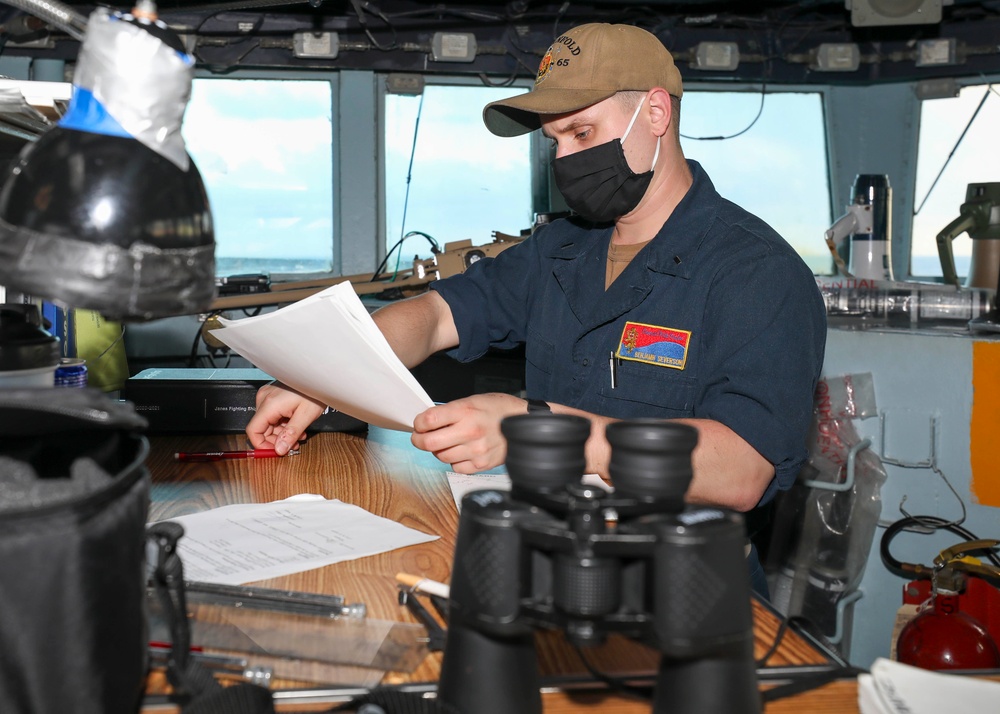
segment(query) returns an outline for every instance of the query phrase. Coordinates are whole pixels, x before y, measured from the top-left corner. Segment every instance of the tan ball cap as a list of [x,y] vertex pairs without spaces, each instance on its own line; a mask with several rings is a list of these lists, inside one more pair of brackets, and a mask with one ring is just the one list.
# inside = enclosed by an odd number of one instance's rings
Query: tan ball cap
[[659,39],[649,32],[634,26],[595,23],[578,26],[559,36],[548,49],[540,64],[533,89],[529,92],[511,98],[490,103],[484,108],[483,118],[488,130],[499,136],[516,136],[540,128],[539,114],[562,114],[578,110],[608,98],[620,91],[646,91],[659,86],[673,96],[682,97],[682,80],[671,55]]

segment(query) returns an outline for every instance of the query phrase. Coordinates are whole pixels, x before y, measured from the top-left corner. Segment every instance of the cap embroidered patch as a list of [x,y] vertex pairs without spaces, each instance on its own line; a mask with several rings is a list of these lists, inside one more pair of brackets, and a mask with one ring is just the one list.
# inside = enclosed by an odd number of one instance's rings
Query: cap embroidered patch
[[684,369],[691,335],[690,331],[681,330],[633,322],[627,322],[624,327],[619,347],[617,353],[617,357],[678,369]]
[[552,60],[553,48],[550,47],[540,63],[536,76],[535,84],[537,85],[543,81],[548,75],[552,65]]

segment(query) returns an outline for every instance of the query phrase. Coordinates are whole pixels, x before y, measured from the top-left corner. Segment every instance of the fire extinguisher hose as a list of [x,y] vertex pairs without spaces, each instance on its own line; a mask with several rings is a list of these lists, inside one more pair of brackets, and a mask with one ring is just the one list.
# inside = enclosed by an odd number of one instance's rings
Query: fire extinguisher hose
[[[935,516],[908,516],[896,521],[888,526],[880,542],[880,553],[882,561],[890,572],[905,578],[916,579],[930,579],[939,567],[912,563],[901,562],[891,555],[890,548],[891,541],[901,531],[911,526],[927,527],[947,530],[969,541],[979,541],[980,539],[965,528]],[[951,563],[958,569],[966,570],[986,579],[996,586],[1000,587],[1000,557],[991,549],[983,549],[986,557],[995,567],[982,566],[978,567],[970,566],[962,567],[962,563]]]

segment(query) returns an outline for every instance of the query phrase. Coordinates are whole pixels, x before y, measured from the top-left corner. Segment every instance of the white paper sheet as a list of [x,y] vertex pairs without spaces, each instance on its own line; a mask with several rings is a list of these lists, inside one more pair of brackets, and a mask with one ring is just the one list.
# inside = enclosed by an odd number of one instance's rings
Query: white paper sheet
[[407,546],[436,540],[439,536],[426,534],[372,514],[359,507],[316,495],[304,494],[285,500],[262,504],[238,504],[171,519],[184,527],[185,533],[179,542],[178,548],[187,580],[230,585],[237,585],[308,570],[330,564],[372,555]]
[[878,657],[871,668],[871,674],[859,674],[858,683],[859,711],[863,714],[941,714],[945,712],[979,713],[1000,711],[1000,683],[974,678],[969,676],[930,671]]
[[221,320],[225,328],[213,331],[214,335],[257,367],[290,387],[351,416],[377,426],[411,432],[414,417],[434,404],[426,392],[393,352],[348,281],[272,312],[239,320]]
[[[448,471],[447,475],[452,494],[457,508],[461,513],[461,501],[463,496],[470,491],[486,489],[509,491],[511,486],[510,477],[505,473],[482,473],[469,475]],[[581,480],[584,485],[596,486],[607,492],[613,492],[613,487],[606,483],[598,474],[585,474]]]

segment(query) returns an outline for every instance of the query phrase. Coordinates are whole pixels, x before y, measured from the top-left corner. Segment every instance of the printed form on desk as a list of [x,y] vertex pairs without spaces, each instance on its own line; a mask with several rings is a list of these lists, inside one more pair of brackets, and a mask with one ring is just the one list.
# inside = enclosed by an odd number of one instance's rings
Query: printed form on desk
[[859,709],[862,714],[949,714],[953,712],[964,714],[986,714],[1000,711],[1000,682],[978,679],[971,676],[930,671],[879,657],[874,663],[869,674],[863,674],[858,676],[858,689]]
[[213,330],[212,334],[263,371],[290,387],[346,414],[376,426],[403,431],[411,431],[415,416],[434,404],[426,392],[394,353],[358,297],[351,283],[346,281],[276,311],[240,320],[221,320],[224,329]]
[[308,570],[330,564],[377,554],[398,548],[436,540],[439,536],[426,534],[370,513],[357,506],[311,494],[302,494],[285,500],[262,504],[237,504],[170,519],[182,525],[186,533],[178,542],[178,550],[184,566],[186,580],[228,585],[237,585]]

